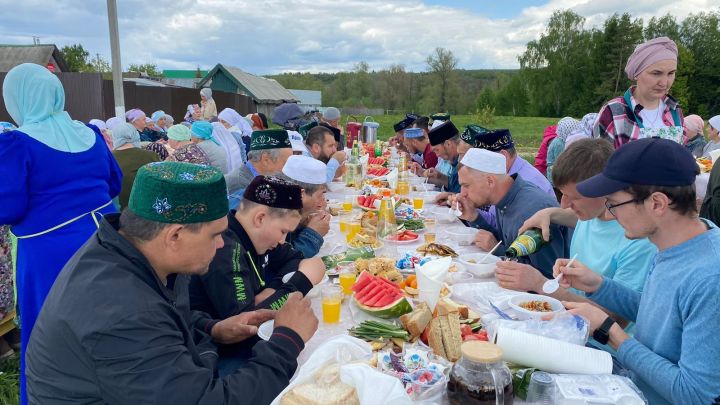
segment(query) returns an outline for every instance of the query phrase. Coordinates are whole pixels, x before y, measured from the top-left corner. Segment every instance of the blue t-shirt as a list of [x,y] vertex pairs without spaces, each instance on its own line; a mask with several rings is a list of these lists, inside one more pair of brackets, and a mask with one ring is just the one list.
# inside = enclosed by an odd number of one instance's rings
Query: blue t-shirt
[[635,291],[642,292],[648,270],[657,251],[656,247],[646,238],[634,240],[626,239],[622,226],[615,220],[605,221],[595,218],[587,221],[578,221],[573,233],[570,246],[570,257],[578,255],[577,259],[589,268],[602,276],[607,277]]

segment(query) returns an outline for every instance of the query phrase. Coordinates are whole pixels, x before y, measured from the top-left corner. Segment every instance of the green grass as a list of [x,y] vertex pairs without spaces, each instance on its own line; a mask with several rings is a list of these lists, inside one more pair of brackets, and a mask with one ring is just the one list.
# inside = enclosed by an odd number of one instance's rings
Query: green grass
[[0,361],[0,404],[5,405],[15,405],[19,404],[19,367],[20,357],[16,355],[11,358]]

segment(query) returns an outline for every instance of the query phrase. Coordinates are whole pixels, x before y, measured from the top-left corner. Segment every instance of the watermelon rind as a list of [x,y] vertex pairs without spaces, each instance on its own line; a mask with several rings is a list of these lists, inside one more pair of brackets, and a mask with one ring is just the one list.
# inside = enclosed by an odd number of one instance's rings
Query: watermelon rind
[[383,307],[372,307],[362,304],[355,300],[355,302],[359,309],[373,316],[384,319],[389,319],[396,318],[407,313],[412,312],[412,307],[408,300],[404,297],[401,297],[390,304]]

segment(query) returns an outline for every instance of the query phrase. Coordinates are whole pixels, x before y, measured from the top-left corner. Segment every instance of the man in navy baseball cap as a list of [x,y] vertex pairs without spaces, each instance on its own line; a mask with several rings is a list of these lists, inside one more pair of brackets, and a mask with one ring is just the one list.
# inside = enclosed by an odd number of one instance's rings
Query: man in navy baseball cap
[[553,274],[564,274],[560,285],[584,291],[595,304],[636,323],[635,336],[630,336],[601,309],[589,303],[564,303],[571,313],[580,315],[588,321],[594,338],[601,343],[609,343],[617,352],[617,360],[631,372],[633,380],[652,404],[686,403],[714,403],[720,396],[720,341],[716,335],[720,322],[717,311],[720,300],[720,230],[712,222],[698,218],[694,181],[699,169],[692,155],[681,145],[669,140],[653,138],[627,143],[614,152],[602,173],[578,184],[576,189],[585,197],[605,197],[607,210],[616,217],[629,239],[648,238],[658,249],[642,293],[629,289],[619,280],[601,276],[576,260],[569,268],[567,259],[557,259]]

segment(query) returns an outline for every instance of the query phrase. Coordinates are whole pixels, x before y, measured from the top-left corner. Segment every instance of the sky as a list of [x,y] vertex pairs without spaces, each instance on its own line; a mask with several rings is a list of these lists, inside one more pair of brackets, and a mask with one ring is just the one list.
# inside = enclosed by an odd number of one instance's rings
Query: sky
[[[209,69],[220,63],[238,67],[254,74],[269,74],[285,72],[333,72],[352,69],[357,62],[366,61],[372,70],[386,69],[393,64],[402,64],[410,71],[427,71],[425,60],[436,47],[450,49],[458,59],[458,67],[465,69],[497,69],[518,67],[517,56],[523,52],[528,41],[540,38],[554,10],[571,9],[586,18],[586,27],[600,26],[611,14],[627,12],[644,20],[669,13],[680,20],[689,14],[720,9],[716,0],[505,0],[137,0],[117,0],[122,64],[126,69],[130,64],[152,63],[163,69]],[[109,62],[110,54],[106,0],[0,0],[0,9],[13,11],[0,13],[0,44],[32,44],[33,36],[39,37],[41,43],[53,43],[61,46],[79,43],[93,55],[98,53]]]

